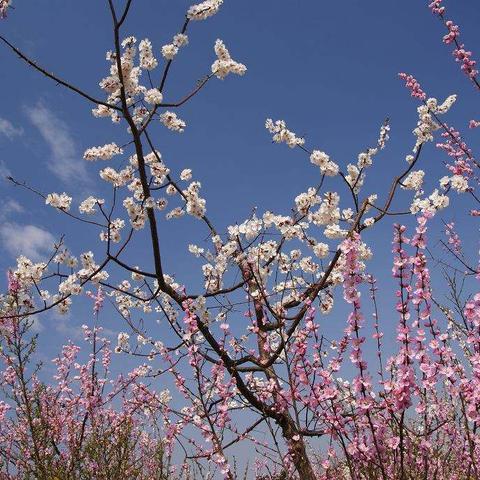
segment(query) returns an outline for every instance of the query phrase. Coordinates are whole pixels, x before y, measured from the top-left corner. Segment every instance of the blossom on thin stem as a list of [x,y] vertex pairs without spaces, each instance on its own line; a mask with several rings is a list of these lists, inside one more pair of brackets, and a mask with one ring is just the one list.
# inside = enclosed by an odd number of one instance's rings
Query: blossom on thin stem
[[[268,118],[265,123],[266,128],[273,136],[273,141],[276,143],[280,143],[284,142],[291,148],[298,146],[303,146],[305,143],[305,139],[296,136],[296,134],[288,129],[285,121],[281,120],[273,121],[272,119]],[[325,159],[324,155],[315,154],[314,158],[315,162],[322,163],[320,158]]]
[[419,99],[420,100],[426,100],[426,93],[422,90],[421,86],[415,78],[411,75],[404,73],[398,73],[399,77],[405,81],[406,86],[411,92],[411,96]]
[[428,5],[434,15],[437,15],[445,26],[448,32],[443,37],[443,42],[448,45],[453,43],[455,47],[452,53],[456,61],[461,64],[461,69],[478,88],[480,88],[480,84],[478,82],[476,77],[478,73],[476,66],[476,61],[472,59],[472,52],[465,49],[464,44],[460,44],[457,40],[460,34],[460,30],[459,26],[449,19],[445,17],[446,8],[440,4],[443,2],[440,0],[434,0]]
[[187,17],[192,20],[203,20],[209,17],[214,15],[218,12],[220,8],[223,3],[223,0],[206,0],[198,4],[193,5],[188,9],[187,13]]
[[12,0],[0,0],[0,19],[5,18],[7,15],[8,8],[11,6]]
[[228,50],[222,40],[218,39],[217,38],[214,49],[217,56],[217,60],[212,64],[211,69],[212,73],[219,79],[224,79],[227,75],[231,73],[242,76],[247,72],[247,68],[244,64],[237,62],[232,59]]

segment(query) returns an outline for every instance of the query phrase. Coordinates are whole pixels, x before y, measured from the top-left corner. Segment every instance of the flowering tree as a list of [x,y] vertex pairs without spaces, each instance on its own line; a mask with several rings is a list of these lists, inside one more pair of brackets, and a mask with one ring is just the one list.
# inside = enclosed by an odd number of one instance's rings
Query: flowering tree
[[[316,181],[292,200],[292,212],[261,212],[219,231],[208,215],[200,184],[187,167],[175,178],[149,129],[155,121],[180,134],[187,126],[176,111],[194,98],[211,79],[246,74],[246,66],[233,59],[225,44],[217,39],[211,72],[180,100],[167,102],[166,84],[175,58],[187,44],[190,25],[216,14],[224,1],[207,0],[189,8],[181,30],[161,50],[161,63],[150,40],[123,35],[123,27],[136,2],[108,0],[113,32],[113,48],[107,54],[109,74],[99,82],[105,96],[98,98],[43,68],[0,34],[0,40],[30,66],[91,103],[93,116],[107,118],[128,132],[129,141],[123,145],[112,142],[85,150],[84,159],[89,162],[129,158],[126,166],[101,168],[99,177],[113,188],[112,202],[89,195],[74,213],[68,193],[43,193],[10,177],[11,182],[31,190],[59,213],[98,230],[105,254],[97,260],[88,245],[76,255],[59,242],[48,262],[36,263],[22,255],[9,275],[9,287],[2,304],[3,383],[8,399],[0,404],[0,453],[6,478],[116,478],[190,478],[195,474],[232,479],[239,477],[229,452],[240,442],[252,442],[264,455],[256,462],[257,478],[456,479],[480,478],[478,422],[480,418],[480,294],[466,297],[446,270],[454,307],[446,307],[433,295],[427,258],[427,230],[433,217],[448,206],[450,192],[465,193],[473,203],[471,214],[478,217],[476,189],[478,164],[459,132],[443,120],[457,98],[452,94],[442,102],[429,98],[412,75],[399,74],[420,106],[411,146],[382,199],[362,188],[376,156],[387,146],[390,129],[388,119],[380,126],[378,139],[351,164],[337,165],[325,151],[311,147],[281,120],[266,119],[265,127],[274,140],[307,155]],[[93,351],[87,363],[75,363],[79,347],[67,344],[58,360],[54,387],[42,384],[26,367],[36,342],[28,334],[31,316],[55,308],[66,314],[75,298],[93,297],[96,319],[107,294],[127,328],[118,335],[117,354],[138,357],[141,366],[109,383],[110,347],[96,323],[83,331]],[[390,216],[415,217],[414,231],[399,223],[394,226],[393,274],[397,281],[398,351],[384,359],[377,301],[377,281],[367,270],[372,251],[361,235]],[[163,225],[189,214],[205,225],[212,247],[190,244],[189,253],[203,262],[204,289],[197,291],[165,271],[161,247]],[[473,58],[458,41],[459,27],[449,20],[440,0],[428,5],[447,27],[444,43],[455,45],[454,56],[476,89],[480,88]],[[423,191],[422,153],[438,133],[438,147],[451,157],[437,189]],[[320,330],[318,316],[330,314],[341,293],[350,310],[342,337],[328,341]],[[479,269],[468,264],[453,223],[447,223],[445,248],[470,278]],[[373,346],[378,356],[378,378],[374,376],[365,356],[365,310],[373,311]],[[125,261],[126,252],[138,236],[151,252],[151,264],[140,266]],[[156,392],[145,382],[169,375],[174,381],[176,393]],[[154,338],[143,319],[150,315],[161,316],[166,336]],[[411,191],[410,203],[400,210],[392,208],[401,190]],[[255,430],[262,425],[272,434],[269,441],[259,439]],[[332,176],[341,180],[343,191],[331,191]],[[0,1],[0,16],[6,16],[11,1]],[[342,370],[353,379],[349,382],[339,377]]]

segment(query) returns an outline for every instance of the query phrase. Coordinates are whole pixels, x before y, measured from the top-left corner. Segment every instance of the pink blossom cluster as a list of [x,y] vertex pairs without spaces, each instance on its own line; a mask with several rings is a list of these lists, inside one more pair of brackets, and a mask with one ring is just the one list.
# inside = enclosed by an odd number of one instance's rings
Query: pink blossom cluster
[[435,0],[428,4],[433,14],[437,15],[445,26],[447,33],[443,37],[443,42],[446,44],[454,44],[453,57],[454,55],[455,60],[461,64],[461,69],[479,89],[480,85],[476,77],[478,73],[476,66],[476,62],[472,57],[472,51],[466,50],[464,44],[458,43],[458,37],[460,34],[460,27],[451,20],[445,17],[446,8],[442,4],[442,0]]
[[426,95],[418,81],[411,75],[404,73],[399,73],[400,78],[405,81],[406,86],[411,92],[411,96],[419,99],[420,100],[426,100]]

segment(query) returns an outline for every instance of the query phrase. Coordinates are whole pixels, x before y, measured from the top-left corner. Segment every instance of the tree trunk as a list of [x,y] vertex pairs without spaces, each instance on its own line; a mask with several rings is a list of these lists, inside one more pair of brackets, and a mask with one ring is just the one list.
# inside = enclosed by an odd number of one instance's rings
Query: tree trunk
[[299,475],[299,480],[316,480],[316,475],[315,475],[311,464],[307,454],[305,444],[302,436],[297,433],[294,423],[291,417],[287,414],[285,419],[285,423],[281,425],[283,436],[287,442],[287,443],[292,460]]

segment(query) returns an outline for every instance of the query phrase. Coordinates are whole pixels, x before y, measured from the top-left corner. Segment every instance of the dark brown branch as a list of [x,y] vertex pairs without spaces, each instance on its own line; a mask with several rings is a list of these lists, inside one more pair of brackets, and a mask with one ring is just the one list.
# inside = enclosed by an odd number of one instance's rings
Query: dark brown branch
[[0,34],[0,40],[8,46],[12,50],[22,59],[31,66],[38,71],[49,78],[55,81],[59,84],[73,91],[81,96],[98,105],[102,105],[115,110],[120,111],[120,108],[110,104],[102,101],[95,98],[69,83],[61,79],[54,74],[49,72],[34,61],[29,58],[22,52],[12,44],[4,37]]

